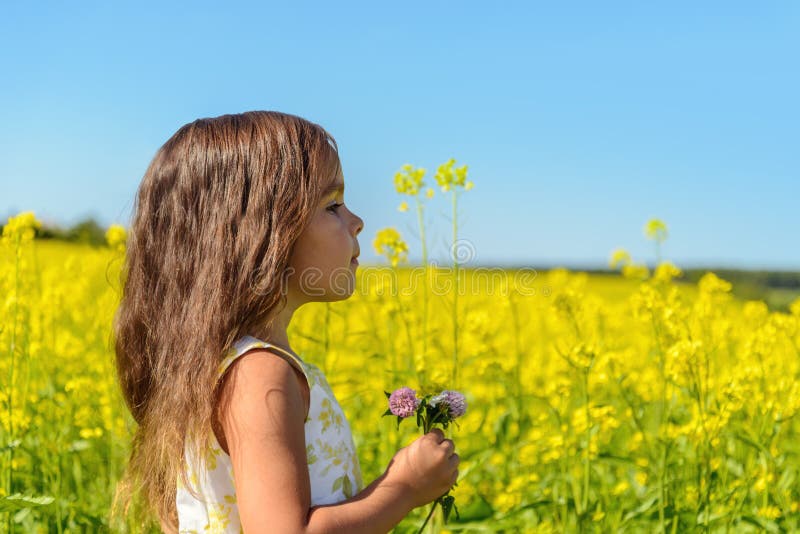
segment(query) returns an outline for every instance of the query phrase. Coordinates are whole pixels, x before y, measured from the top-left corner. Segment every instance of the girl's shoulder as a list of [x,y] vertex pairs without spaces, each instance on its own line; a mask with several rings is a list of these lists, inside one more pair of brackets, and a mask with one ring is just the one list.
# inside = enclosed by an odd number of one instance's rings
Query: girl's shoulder
[[308,369],[313,366],[305,361],[298,355],[274,344],[260,339],[250,335],[244,335],[235,342],[229,347],[220,363],[218,370],[220,377],[235,360],[254,348],[267,348],[277,355],[288,361],[291,365],[301,371],[304,375],[308,375]]

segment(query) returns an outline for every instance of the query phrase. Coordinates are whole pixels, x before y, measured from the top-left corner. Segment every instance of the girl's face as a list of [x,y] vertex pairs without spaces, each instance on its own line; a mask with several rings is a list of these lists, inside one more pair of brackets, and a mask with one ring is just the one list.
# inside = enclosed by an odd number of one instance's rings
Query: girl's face
[[348,209],[344,204],[344,180],[341,171],[331,188],[325,194],[317,207],[308,226],[296,241],[290,259],[289,290],[298,305],[312,301],[333,301],[347,299],[355,290],[355,273],[358,264],[355,258],[361,253],[357,237],[363,228],[363,220]]

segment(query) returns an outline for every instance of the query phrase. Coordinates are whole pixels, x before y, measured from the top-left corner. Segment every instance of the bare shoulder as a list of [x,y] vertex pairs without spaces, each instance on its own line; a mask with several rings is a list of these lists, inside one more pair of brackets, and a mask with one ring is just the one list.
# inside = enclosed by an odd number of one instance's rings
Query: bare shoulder
[[303,422],[307,415],[310,402],[310,393],[308,384],[303,372],[296,368],[286,360],[285,356],[269,348],[255,348],[248,351],[233,362],[228,369],[223,380],[222,389],[223,393],[222,397],[226,399],[228,403],[243,399],[252,399],[259,398],[265,401],[270,392],[283,394],[295,407],[299,406],[302,410],[300,417]]
[[[296,370],[291,364],[268,349],[254,349],[236,359],[226,373],[223,384],[225,401],[221,403],[220,416],[234,473],[233,477],[243,531],[294,531],[304,524],[310,505],[310,484],[306,459],[303,397]],[[263,514],[264,509],[282,511],[274,514]]]
[[308,416],[310,405],[310,389],[305,376],[282,357],[268,348],[256,348],[249,351],[235,360],[229,367],[223,377],[218,398],[219,402],[212,423],[213,431],[224,452],[229,455],[228,436],[232,416],[236,414],[243,418],[258,417],[257,411],[266,407],[247,404],[257,399],[266,400],[266,393],[270,391],[283,394],[292,407],[301,407],[299,415],[293,412],[289,417],[299,417],[303,423]]

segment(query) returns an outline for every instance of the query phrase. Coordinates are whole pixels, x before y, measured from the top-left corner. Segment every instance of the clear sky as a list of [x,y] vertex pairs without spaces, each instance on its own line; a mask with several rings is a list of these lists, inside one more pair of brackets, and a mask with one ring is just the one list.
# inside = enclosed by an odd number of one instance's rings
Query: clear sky
[[[648,218],[661,217],[671,230],[662,255],[682,266],[719,266],[800,269],[800,3],[790,2],[399,2],[186,3],[158,2],[55,2],[46,4],[10,1],[3,4],[0,37],[0,217],[32,209],[40,219],[68,225],[91,214],[103,224],[128,224],[137,184],[158,147],[182,125],[197,118],[256,109],[271,109],[297,114],[325,126],[338,141],[347,184],[346,203],[367,222],[360,239],[364,261],[378,261],[370,245],[377,229],[394,225],[409,238],[413,260],[419,257],[413,212],[399,213],[391,177],[406,162],[429,169],[429,183],[437,166],[451,157],[468,166],[475,188],[461,197],[460,235],[474,244],[476,264],[604,266],[613,248],[626,247],[636,259],[652,261],[654,250],[641,231]],[[433,259],[446,260],[450,203],[439,192],[428,207]]]

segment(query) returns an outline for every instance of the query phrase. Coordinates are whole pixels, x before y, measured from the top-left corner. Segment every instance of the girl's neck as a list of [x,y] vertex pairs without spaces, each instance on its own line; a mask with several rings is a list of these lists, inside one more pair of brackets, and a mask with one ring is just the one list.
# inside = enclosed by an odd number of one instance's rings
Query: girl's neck
[[294,306],[287,305],[274,319],[270,325],[255,335],[260,339],[279,346],[284,349],[291,350],[287,333],[289,324],[295,309]]

